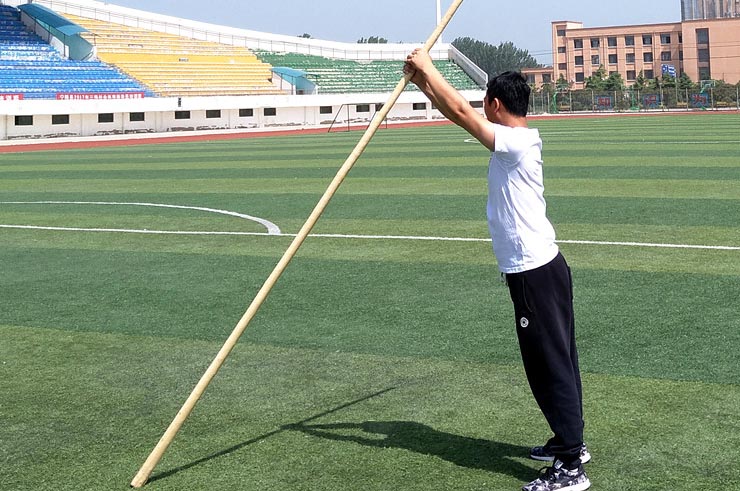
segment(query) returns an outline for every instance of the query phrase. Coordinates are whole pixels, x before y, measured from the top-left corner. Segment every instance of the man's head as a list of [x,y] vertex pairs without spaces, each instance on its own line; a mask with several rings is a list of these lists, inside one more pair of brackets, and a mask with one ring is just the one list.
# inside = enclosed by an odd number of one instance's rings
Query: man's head
[[518,72],[508,71],[493,78],[488,82],[486,96],[486,101],[488,105],[495,106],[495,100],[497,99],[507,112],[514,116],[522,117],[526,117],[529,104],[529,99],[531,90],[525,78]]

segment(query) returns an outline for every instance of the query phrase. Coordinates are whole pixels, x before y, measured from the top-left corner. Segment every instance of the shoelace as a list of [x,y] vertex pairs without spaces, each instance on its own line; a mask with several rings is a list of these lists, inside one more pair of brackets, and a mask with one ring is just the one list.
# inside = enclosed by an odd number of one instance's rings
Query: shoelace
[[553,466],[545,466],[547,467],[542,467],[539,471],[541,480],[546,481],[553,477],[559,469],[557,469]]

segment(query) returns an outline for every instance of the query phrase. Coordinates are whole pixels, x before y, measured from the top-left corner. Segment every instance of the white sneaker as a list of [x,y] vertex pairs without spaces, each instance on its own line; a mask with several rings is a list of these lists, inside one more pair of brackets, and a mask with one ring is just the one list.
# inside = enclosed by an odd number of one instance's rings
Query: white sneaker
[[584,491],[590,488],[591,484],[590,481],[586,475],[582,465],[575,469],[569,470],[562,467],[562,463],[558,459],[552,467],[543,469],[543,474],[537,479],[522,487],[522,491]]

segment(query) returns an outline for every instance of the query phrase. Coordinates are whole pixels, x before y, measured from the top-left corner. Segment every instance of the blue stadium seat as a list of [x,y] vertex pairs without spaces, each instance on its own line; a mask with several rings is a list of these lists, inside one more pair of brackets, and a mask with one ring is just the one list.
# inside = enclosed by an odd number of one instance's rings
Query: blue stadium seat
[[68,60],[36,34],[29,31],[20,19],[20,11],[12,6],[0,5],[0,93],[21,93],[26,99],[55,99],[58,93],[117,93],[142,92],[149,97],[156,96],[151,90],[112,66],[99,61],[82,61]]

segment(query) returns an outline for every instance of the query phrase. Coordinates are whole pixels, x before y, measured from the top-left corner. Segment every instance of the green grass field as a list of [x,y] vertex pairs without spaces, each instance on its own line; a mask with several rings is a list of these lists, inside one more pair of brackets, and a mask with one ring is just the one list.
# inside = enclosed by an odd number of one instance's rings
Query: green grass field
[[[487,152],[454,127],[381,130],[355,167],[313,232],[297,255],[163,459],[146,490],[515,490],[536,476],[540,465],[526,458],[528,447],[546,441],[549,432],[529,392],[519,357],[511,305],[488,242],[351,237],[339,235],[487,238],[485,216]],[[161,231],[242,232],[253,235],[167,234],[0,228],[0,490],[124,490],[287,247],[359,137],[359,132],[0,155],[0,225]],[[740,115],[702,115],[532,121],[544,137],[548,210],[574,274],[579,345],[584,378],[586,438],[595,460],[586,467],[595,490],[740,490]],[[124,205],[37,203],[42,201],[170,204],[232,211],[266,219],[280,227],[284,235],[267,235],[263,224],[200,210]],[[669,248],[607,243],[674,244]]]

